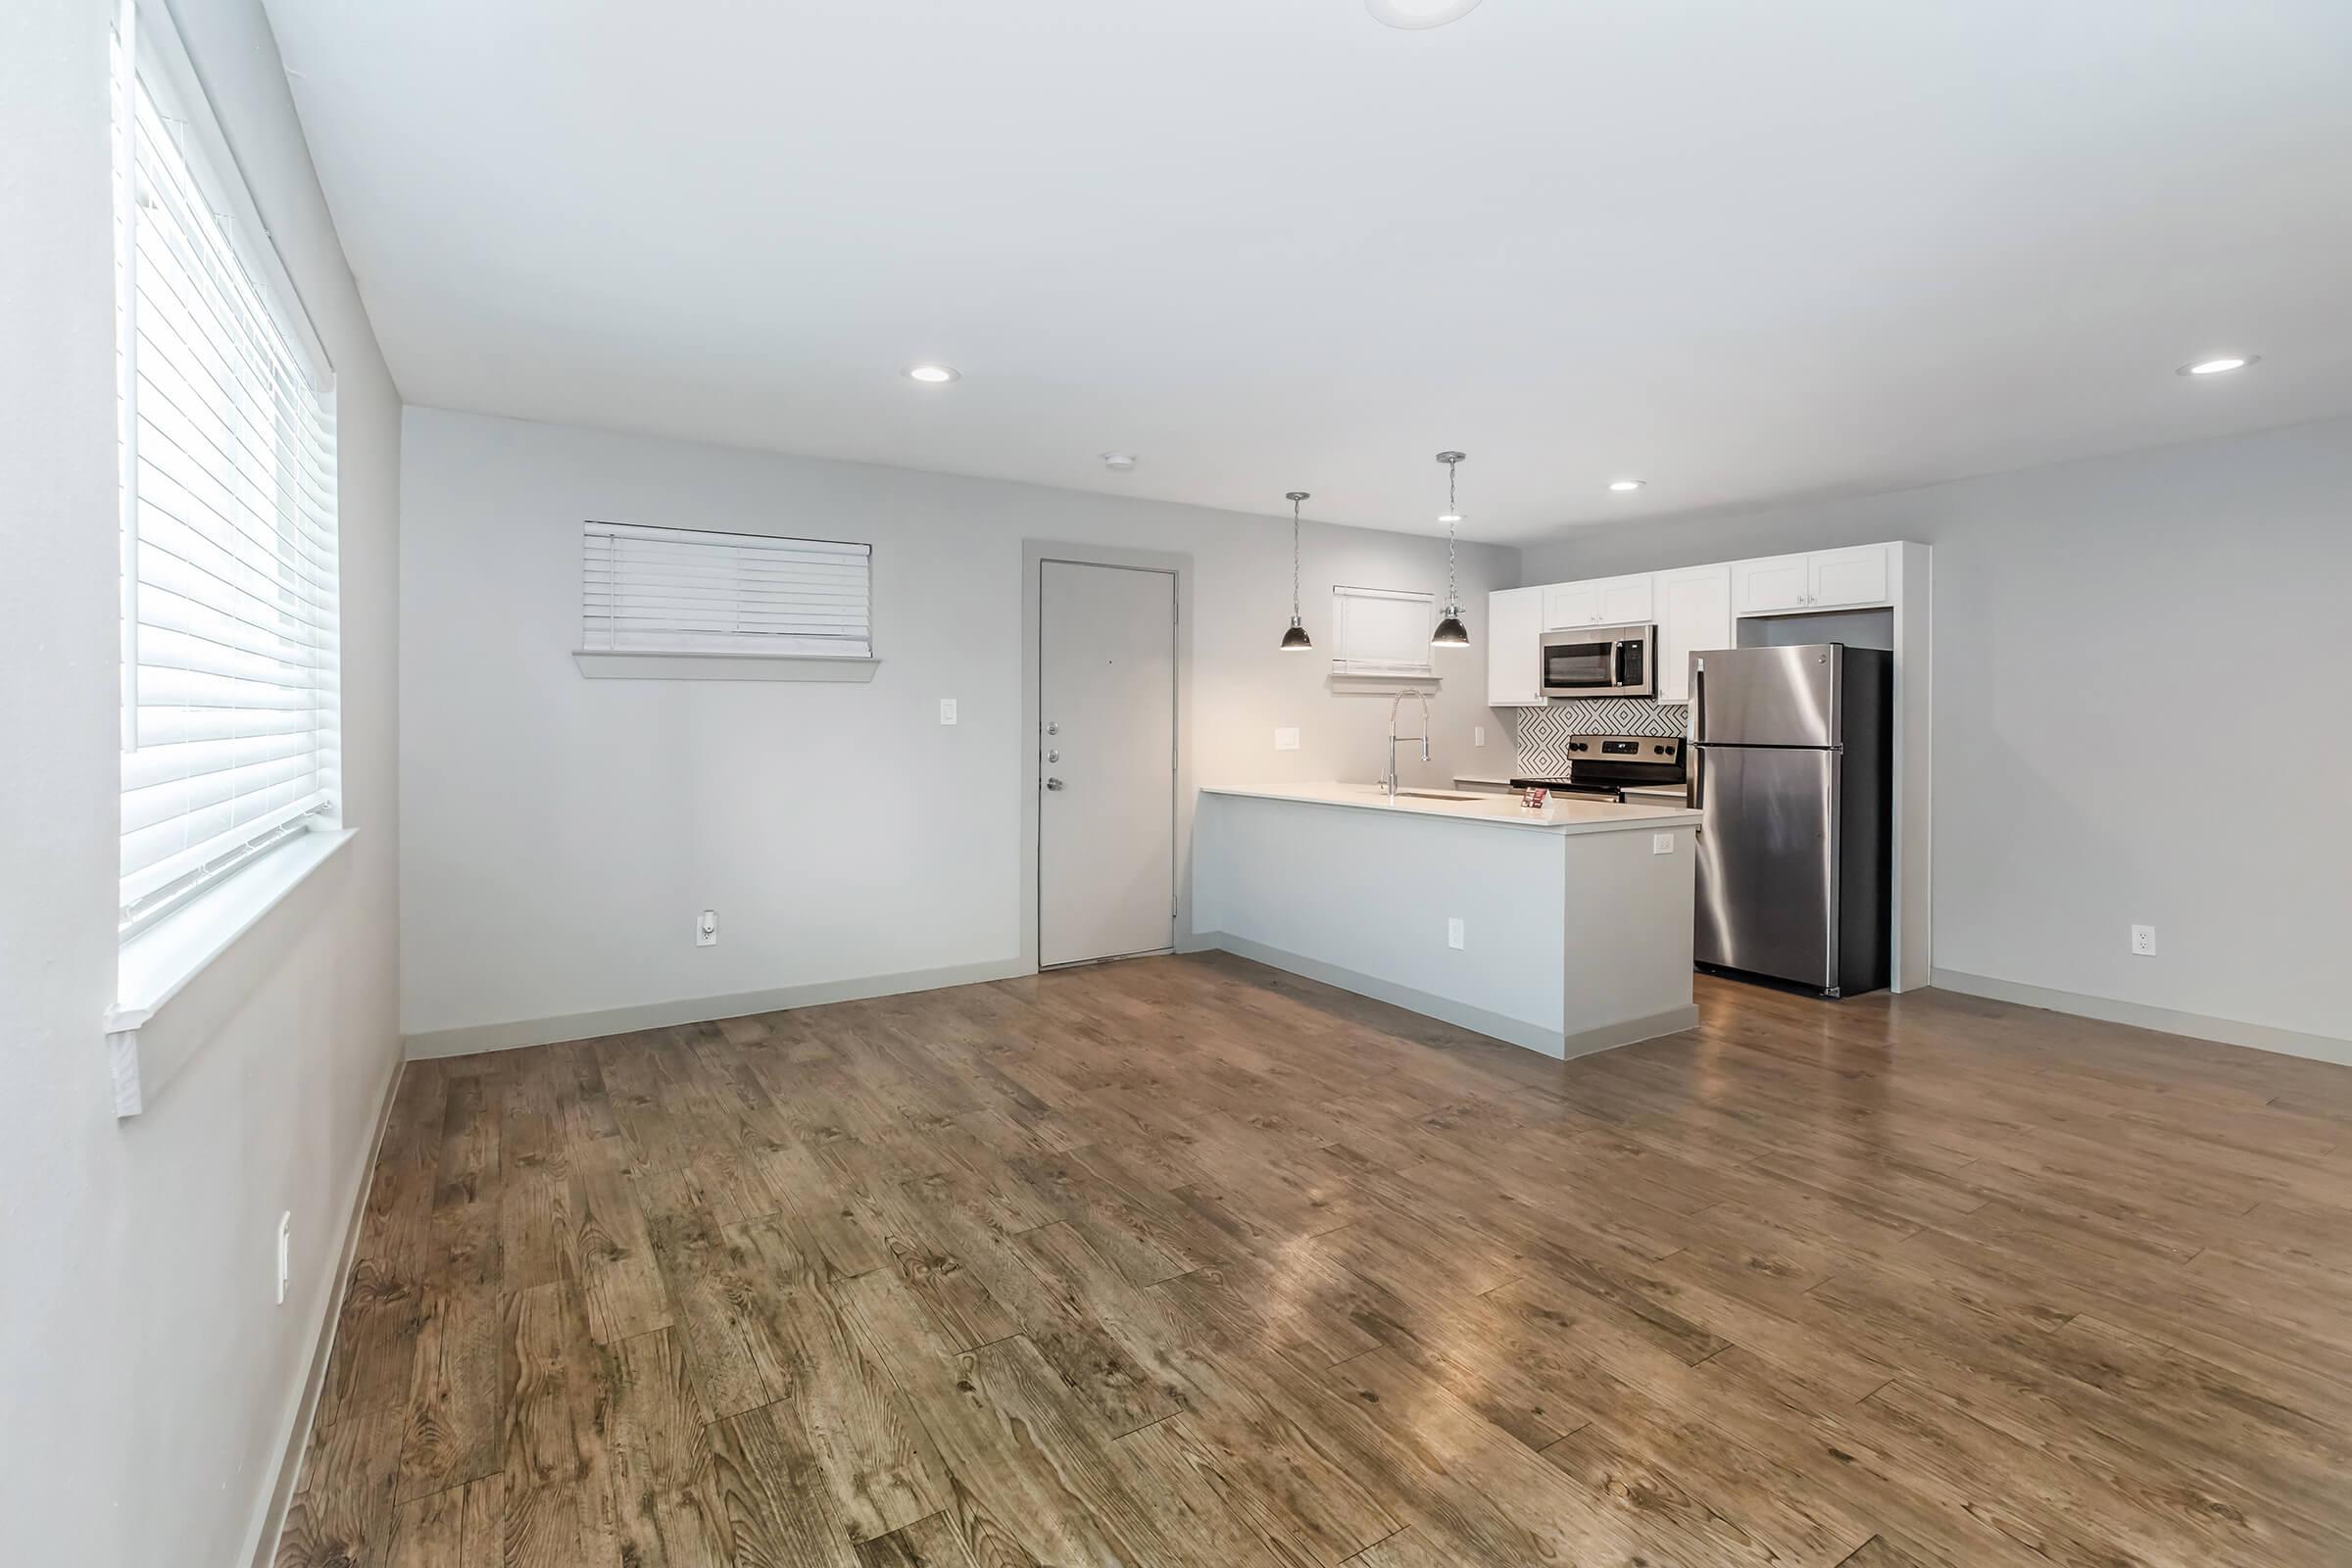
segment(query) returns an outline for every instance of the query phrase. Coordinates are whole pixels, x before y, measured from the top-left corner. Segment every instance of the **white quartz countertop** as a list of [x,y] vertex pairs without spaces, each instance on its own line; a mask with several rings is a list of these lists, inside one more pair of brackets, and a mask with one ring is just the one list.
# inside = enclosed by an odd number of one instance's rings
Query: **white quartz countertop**
[[1561,833],[1594,833],[1646,829],[1701,821],[1700,812],[1678,807],[1623,804],[1592,799],[1554,796],[1541,810],[1523,808],[1518,793],[1452,799],[1464,792],[1436,790],[1400,794],[1392,802],[1380,785],[1332,782],[1255,786],[1208,786],[1201,793],[1402,815],[1437,817],[1494,826]]

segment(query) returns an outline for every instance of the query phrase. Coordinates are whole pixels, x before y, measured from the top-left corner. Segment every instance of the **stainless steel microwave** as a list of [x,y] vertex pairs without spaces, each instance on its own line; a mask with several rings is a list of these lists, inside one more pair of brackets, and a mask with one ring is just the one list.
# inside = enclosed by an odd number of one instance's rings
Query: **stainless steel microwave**
[[1656,627],[1652,624],[1578,628],[1547,632],[1542,638],[1541,668],[1544,693],[1547,698],[1650,697],[1655,693],[1655,657]]

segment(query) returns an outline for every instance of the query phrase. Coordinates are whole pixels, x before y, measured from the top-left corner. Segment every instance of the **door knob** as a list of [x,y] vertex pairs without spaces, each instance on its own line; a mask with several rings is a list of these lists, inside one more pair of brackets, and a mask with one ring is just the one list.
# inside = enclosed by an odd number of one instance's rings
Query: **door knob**
[[1045,780],[1045,787],[1051,791],[1060,791],[1065,788],[1064,781],[1056,777],[1050,777]]

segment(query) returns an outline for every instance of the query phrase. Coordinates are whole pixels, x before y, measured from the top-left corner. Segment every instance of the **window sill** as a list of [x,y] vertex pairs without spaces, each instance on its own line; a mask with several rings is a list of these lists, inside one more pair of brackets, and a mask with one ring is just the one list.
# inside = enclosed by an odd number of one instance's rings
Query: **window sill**
[[1334,694],[1366,694],[1387,696],[1423,687],[1433,694],[1442,685],[1443,677],[1427,672],[1421,674],[1346,672],[1335,669],[1328,677],[1327,689]]
[[119,1117],[138,1114],[144,1108],[139,1035],[190,983],[350,842],[353,830],[314,830],[270,853],[125,942],[120,950],[116,1001],[104,1014]]
[[751,680],[865,683],[873,680],[879,662],[876,658],[766,657],[696,653],[629,652],[575,650],[572,657],[583,677],[599,679],[646,679]]

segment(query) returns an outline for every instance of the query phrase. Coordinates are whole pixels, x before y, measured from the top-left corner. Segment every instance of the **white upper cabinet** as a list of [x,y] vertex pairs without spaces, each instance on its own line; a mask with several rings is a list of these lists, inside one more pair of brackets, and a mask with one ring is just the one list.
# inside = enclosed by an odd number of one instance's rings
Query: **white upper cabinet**
[[1889,547],[1884,544],[1814,553],[1809,557],[1810,608],[1872,606],[1890,602]]
[[1598,586],[1601,596],[1601,623],[1612,625],[1647,624],[1654,620],[1654,591],[1652,575],[1644,574],[1603,580]]
[[1613,578],[1550,585],[1543,589],[1543,629],[1553,630],[1592,625],[1626,625],[1650,623],[1654,617],[1653,577],[1646,573]]
[[1734,612],[1740,616],[1828,609],[1866,607],[1890,603],[1891,583],[1887,545],[1859,547],[1740,562],[1731,565]]
[[1724,564],[1657,573],[1654,580],[1658,630],[1657,701],[1662,704],[1684,704],[1690,700],[1690,657],[1692,653],[1735,647],[1732,603],[1732,567]]
[[1540,586],[1491,592],[1487,633],[1490,707],[1544,706],[1546,701],[1542,690],[1540,645],[1544,624],[1545,589]]
[[1798,555],[1736,563],[1731,565],[1733,596],[1737,613],[1744,615],[1800,610],[1806,605],[1809,588],[1808,557]]
[[1542,588],[1542,629],[1547,630],[1599,623],[1599,596],[1597,582],[1549,585]]

